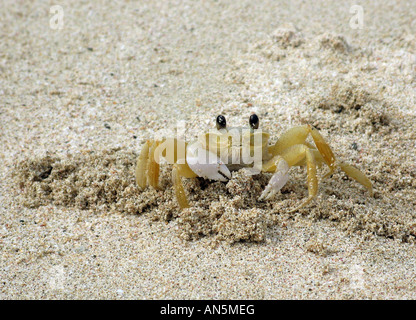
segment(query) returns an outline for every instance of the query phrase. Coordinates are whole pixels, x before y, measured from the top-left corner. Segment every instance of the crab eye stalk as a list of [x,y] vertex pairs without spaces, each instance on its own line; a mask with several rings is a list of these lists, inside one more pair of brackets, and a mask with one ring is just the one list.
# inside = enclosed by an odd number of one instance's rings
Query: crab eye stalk
[[256,114],[252,114],[249,119],[249,123],[251,128],[254,129],[258,129],[259,125],[259,119],[257,115]]
[[218,117],[216,119],[216,126],[218,130],[226,128],[226,120],[224,116],[222,115],[218,115]]

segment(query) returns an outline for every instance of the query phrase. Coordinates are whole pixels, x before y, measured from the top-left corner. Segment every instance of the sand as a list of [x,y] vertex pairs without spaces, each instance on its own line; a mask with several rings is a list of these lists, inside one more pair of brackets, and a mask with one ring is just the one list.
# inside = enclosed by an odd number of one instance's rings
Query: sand
[[[362,28],[353,28],[351,4],[337,1],[238,1],[87,2],[81,1],[61,2],[64,20],[61,30],[50,24],[52,3],[6,1],[0,12],[0,299],[416,299],[416,286],[416,112],[416,3],[412,1],[359,1],[364,13]],[[161,163],[160,190],[149,188],[139,192],[134,179],[135,160],[144,141],[183,125],[188,141],[215,126],[215,116],[223,114],[231,126],[246,126],[250,114],[256,111],[262,128],[270,132],[272,143],[289,127],[309,123],[319,129],[339,159],[355,165],[373,181],[375,196],[340,172],[320,182],[318,197],[306,207],[290,213],[307,195],[305,169],[292,168],[290,181],[274,199],[260,203],[257,199],[272,175],[249,176],[242,170],[234,172],[231,181],[219,182],[196,179],[183,180],[192,208],[179,211],[170,180],[170,165]]]

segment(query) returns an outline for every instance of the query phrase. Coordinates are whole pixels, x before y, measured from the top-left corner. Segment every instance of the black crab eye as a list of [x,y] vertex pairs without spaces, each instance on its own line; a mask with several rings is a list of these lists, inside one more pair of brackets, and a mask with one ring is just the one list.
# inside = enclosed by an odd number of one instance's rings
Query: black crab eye
[[259,125],[259,119],[257,115],[256,114],[252,114],[249,119],[249,123],[251,127],[251,128],[256,129],[258,129]]
[[216,126],[218,130],[226,128],[226,120],[224,116],[222,115],[218,115],[218,117],[216,119]]

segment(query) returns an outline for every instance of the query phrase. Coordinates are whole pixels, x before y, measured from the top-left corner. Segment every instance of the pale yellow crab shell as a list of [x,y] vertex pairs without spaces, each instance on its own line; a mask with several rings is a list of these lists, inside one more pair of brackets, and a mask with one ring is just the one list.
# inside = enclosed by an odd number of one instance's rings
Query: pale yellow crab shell
[[229,157],[242,154],[244,147],[250,150],[250,155],[254,155],[254,151],[260,151],[264,159],[268,157],[268,149],[269,133],[258,129],[254,130],[249,128],[233,127],[219,130],[211,130],[204,134],[200,135],[199,140],[204,149],[208,150],[214,153],[219,157],[223,156],[225,153]]

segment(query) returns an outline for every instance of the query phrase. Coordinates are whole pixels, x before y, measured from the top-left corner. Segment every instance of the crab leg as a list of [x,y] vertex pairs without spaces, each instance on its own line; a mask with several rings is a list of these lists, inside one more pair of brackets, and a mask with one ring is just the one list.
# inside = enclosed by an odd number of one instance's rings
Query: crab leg
[[172,180],[176,197],[181,208],[185,208],[189,207],[185,192],[181,180],[182,177],[189,178],[193,178],[198,175],[189,167],[185,157],[186,142],[175,139],[165,139],[167,140],[160,141],[148,140],[143,146],[137,161],[136,170],[136,181],[140,189],[144,189],[148,185],[152,186],[153,188],[158,189],[159,172],[159,160],[161,156],[166,157],[166,160],[173,165],[172,176]]
[[290,168],[287,162],[280,156],[276,156],[263,166],[263,171],[270,171],[274,172],[274,173],[268,184],[264,190],[258,200],[267,200],[271,198],[285,185],[289,178],[288,172]]
[[285,158],[289,165],[293,166],[298,162],[300,157],[304,158],[306,159],[307,175],[308,197],[303,203],[293,210],[290,211],[292,212],[296,211],[308,204],[317,194],[318,188],[318,181],[317,176],[316,163],[313,152],[305,145],[295,145],[285,151],[282,156]]
[[268,199],[271,197],[284,186],[288,179],[287,173],[290,167],[295,165],[304,160],[306,161],[307,171],[308,193],[308,199],[291,212],[295,211],[301,208],[307,204],[316,196],[318,189],[318,183],[316,167],[316,163],[313,152],[305,144],[298,144],[292,146],[287,149],[280,155],[276,156],[264,164],[263,171],[271,172],[275,172],[262,194],[259,200]]
[[136,177],[136,181],[140,189],[144,189],[146,187],[147,183],[147,172],[146,172],[148,160],[150,141],[146,141],[146,142],[143,146],[139,156],[137,162],[135,173]]
[[323,178],[330,176],[334,171],[336,167],[340,167],[341,170],[346,173],[349,177],[354,179],[366,188],[369,192],[372,197],[373,195],[373,190],[371,181],[359,170],[353,166],[345,163],[336,163],[335,157],[332,151],[329,146],[319,132],[319,131],[311,127],[311,134],[317,147],[323,158],[326,164],[329,166],[330,170]]
[[300,126],[291,128],[282,134],[278,140],[276,141],[275,145],[268,150],[274,155],[282,154],[283,151],[290,147],[294,145],[300,144],[304,144],[309,134],[308,125]]
[[149,185],[155,188],[156,189],[158,188],[159,172],[159,154],[154,152],[156,151],[155,150],[159,144],[159,143],[160,142],[156,141],[151,144],[151,145],[149,149],[149,155],[147,165],[147,177]]
[[[333,174],[336,168],[338,167],[350,177],[354,179],[365,187],[372,196],[373,194],[372,185],[370,180],[360,171],[356,168],[350,165],[343,163],[338,163],[330,147],[316,128],[315,128],[310,125],[304,125],[302,126],[294,127],[283,133],[274,146],[270,147],[269,151],[274,156],[283,154],[289,148],[298,144],[302,144],[310,148],[312,146],[307,142],[305,141],[309,134],[311,134],[317,149],[310,149],[314,155],[315,161],[318,166],[323,162],[329,167],[329,172],[323,177],[325,178]],[[295,165],[305,165],[306,159],[300,159]]]
[[373,195],[373,190],[371,181],[359,170],[353,166],[348,164],[342,163],[340,163],[339,166],[343,172],[344,172],[351,178],[355,180],[368,189],[369,192],[372,197]]
[[154,141],[148,140],[143,146],[137,161],[135,173],[136,177],[136,181],[140,189],[144,189],[148,184],[153,187],[157,189],[158,188],[159,170],[159,153],[155,152],[157,148],[160,143],[159,141]]
[[307,125],[308,130],[311,134],[317,148],[321,154],[325,162],[328,166],[330,168],[330,172],[325,176],[327,176],[331,175],[334,171],[336,166],[335,161],[335,157],[331,149],[317,129],[309,125]]
[[[310,145],[311,144],[305,144],[313,154],[316,164],[320,169],[321,167],[324,162],[324,160],[320,152],[315,147]],[[304,158],[294,165],[295,166],[306,166],[306,158]]]
[[331,174],[335,168],[335,157],[331,149],[317,129],[316,129],[309,125],[304,125],[291,128],[284,133],[282,135],[275,144],[275,145],[270,148],[270,152],[274,155],[282,154],[285,150],[294,145],[303,144],[311,148],[311,145],[305,141],[310,133],[317,148],[322,156],[323,159],[330,169]]
[[173,166],[172,173],[172,180],[177,200],[181,209],[187,208],[190,206],[189,205],[185,191],[183,187],[183,186],[179,172],[178,166],[176,164]]

